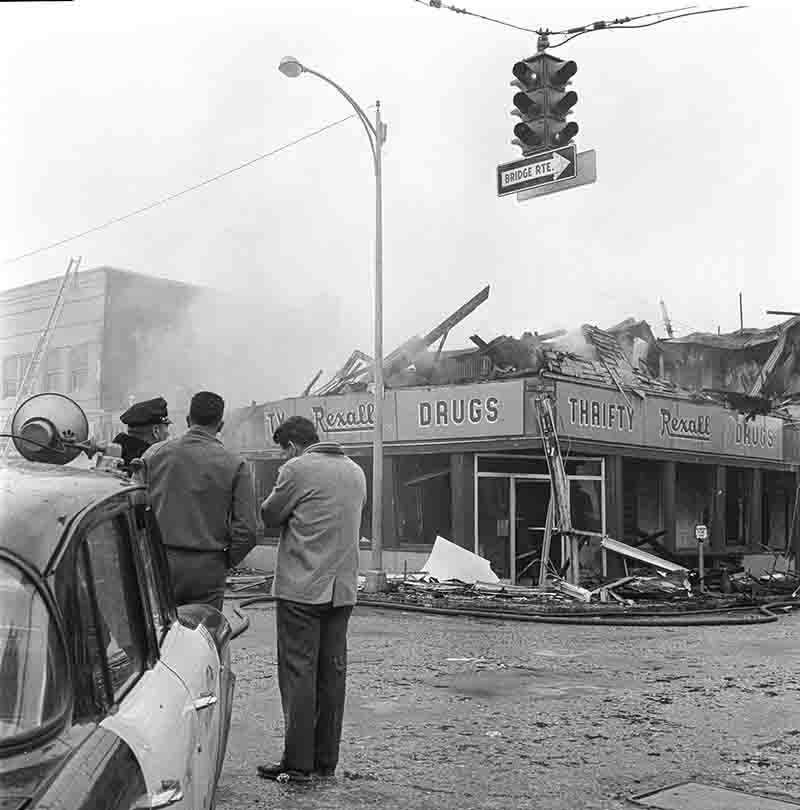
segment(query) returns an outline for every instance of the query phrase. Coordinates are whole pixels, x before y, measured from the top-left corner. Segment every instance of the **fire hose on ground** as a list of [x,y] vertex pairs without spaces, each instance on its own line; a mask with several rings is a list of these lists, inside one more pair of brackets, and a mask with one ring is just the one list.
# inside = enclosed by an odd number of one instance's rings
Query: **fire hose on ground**
[[[448,607],[443,608],[378,599],[359,594],[356,608],[375,608],[438,615],[546,624],[604,626],[684,627],[701,626],[745,626],[776,622],[781,616],[774,611],[800,608],[800,599],[782,599],[760,604],[742,605],[696,610],[671,610],[635,609],[624,612],[599,609],[581,612],[565,612],[529,613],[477,608]],[[243,633],[249,625],[249,620],[243,609],[251,605],[275,602],[275,597],[264,594],[249,596],[241,592],[267,582],[272,576],[264,576],[253,582],[225,592],[226,601],[237,600],[232,612],[245,624],[234,631],[233,638]],[[735,615],[747,612],[751,615]]]

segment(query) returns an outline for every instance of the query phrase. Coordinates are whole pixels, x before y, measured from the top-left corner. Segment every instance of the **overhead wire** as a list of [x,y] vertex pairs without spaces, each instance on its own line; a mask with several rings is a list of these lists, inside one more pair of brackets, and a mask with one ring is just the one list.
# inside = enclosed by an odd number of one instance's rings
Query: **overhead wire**
[[[658,12],[651,12],[631,17],[618,18],[608,21],[598,21],[582,26],[578,26],[559,31],[553,31],[541,28],[537,29],[526,27],[444,3],[440,0],[414,0],[414,2],[433,8],[450,10],[456,13],[480,19],[513,29],[542,36],[566,36],[566,39],[548,47],[552,48],[559,47],[582,35],[595,31],[625,28],[644,28],[684,17],[747,8],[747,4],[718,8],[694,10],[696,6],[686,6]],[[661,18],[644,24],[635,22],[653,16]]]
[[676,13],[698,8],[694,5],[656,12],[650,12],[631,17],[618,18],[614,20],[602,23],[598,22],[594,22],[583,26],[577,26],[561,31],[548,31],[547,33],[554,35],[566,35],[578,32],[580,30],[587,29],[592,25],[621,24],[649,17]]
[[452,11],[456,13],[481,19],[488,21],[517,30],[529,33],[539,33],[536,29],[529,28],[521,26],[505,21],[468,11],[467,9],[444,4],[439,0],[415,0],[415,2],[437,9],[443,8]]
[[[319,128],[268,152],[259,155],[247,161],[183,189],[120,216],[112,218],[101,224],[8,259],[4,260],[3,264],[10,264],[41,253],[99,231],[161,206],[176,199],[251,166],[260,161],[273,156],[290,148],[300,143],[357,117],[354,113]],[[370,109],[376,105],[371,105],[366,109]]]
[[[610,22],[612,23],[598,22],[584,28],[584,30],[577,31],[554,45],[548,46],[552,49],[564,45],[582,35],[596,31],[603,30],[639,29],[653,26],[661,23],[686,17],[723,11],[742,9],[748,7],[745,5],[738,5],[729,7],[691,11],[666,17],[647,23],[635,24]],[[556,36],[562,32],[555,32]],[[651,15],[641,15],[644,16],[653,16]]]

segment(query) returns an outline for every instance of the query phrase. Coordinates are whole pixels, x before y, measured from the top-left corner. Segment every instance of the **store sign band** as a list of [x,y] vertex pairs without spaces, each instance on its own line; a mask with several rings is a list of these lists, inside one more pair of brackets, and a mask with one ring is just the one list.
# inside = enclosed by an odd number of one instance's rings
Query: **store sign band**
[[644,398],[631,394],[624,398],[621,392],[572,384],[559,381],[556,390],[560,433],[575,438],[669,449],[778,460],[783,460],[783,422],[775,417],[757,416],[753,420],[715,405],[703,405],[664,397],[648,396]]
[[[556,386],[557,428],[560,435],[583,440],[783,461],[783,423],[780,419],[760,415],[751,419],[720,407],[655,396],[642,397],[635,394],[559,381]],[[384,442],[411,442],[536,435],[537,429],[524,393],[524,380],[445,387],[387,390],[384,402]],[[348,444],[371,443],[375,422],[373,395],[365,392],[336,396],[287,399],[264,406],[265,427],[268,444],[276,427],[289,416],[302,415],[312,420],[322,440],[329,439]],[[529,417],[526,421],[523,408],[527,407]]]
[[[518,436],[523,434],[523,385],[521,381],[435,388],[401,389],[387,392],[384,401],[384,441],[454,440],[498,436]],[[372,441],[375,422],[373,397],[369,392],[326,397],[312,397],[282,400],[264,406],[265,429],[268,440],[280,423],[291,415],[303,415],[313,422],[321,439],[332,439],[346,444]]]

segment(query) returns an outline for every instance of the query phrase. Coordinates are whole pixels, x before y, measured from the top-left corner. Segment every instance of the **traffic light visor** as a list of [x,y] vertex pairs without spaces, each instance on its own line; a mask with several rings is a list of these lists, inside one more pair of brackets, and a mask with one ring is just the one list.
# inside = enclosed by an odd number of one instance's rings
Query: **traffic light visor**
[[565,62],[553,70],[550,76],[551,85],[564,85],[574,76],[577,71],[577,66],[576,61],[570,60]]
[[515,64],[512,69],[513,74],[520,82],[529,83],[536,82],[537,76],[529,64],[523,61],[520,61]]

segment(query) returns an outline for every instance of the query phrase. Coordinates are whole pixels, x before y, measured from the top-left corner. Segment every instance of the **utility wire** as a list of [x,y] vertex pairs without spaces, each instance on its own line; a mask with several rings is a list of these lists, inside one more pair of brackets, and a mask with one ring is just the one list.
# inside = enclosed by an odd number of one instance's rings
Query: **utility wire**
[[[561,31],[552,31],[548,29],[534,29],[521,26],[502,20],[475,13],[463,8],[445,4],[440,0],[413,0],[429,7],[439,9],[443,8],[456,13],[478,18],[520,31],[537,34],[541,36],[566,36],[567,38],[556,44],[548,47],[556,48],[586,33],[614,28],[643,28],[684,17],[738,9],[747,8],[746,4],[728,7],[696,10],[696,6],[688,6],[657,12],[652,12],[632,17],[619,18],[608,21],[599,21],[583,26],[575,27]],[[660,17],[656,20],[646,23],[630,24],[643,19],[654,16]]]
[[594,26],[619,25],[654,16],[661,16],[667,14],[674,14],[678,12],[684,12],[698,7],[692,5],[673,9],[656,12],[650,12],[632,17],[619,18],[611,21],[599,22],[595,22],[582,26],[575,27],[561,31],[547,31],[546,33],[554,35],[567,35],[577,33]]
[[441,0],[415,0],[415,2],[437,9],[443,8],[461,14],[474,17],[499,24],[513,29],[531,33],[538,33],[537,30],[520,26],[498,19],[471,12],[464,8],[460,8],[450,5],[443,4]]
[[[608,22],[600,21],[579,29],[569,29],[576,32],[551,47],[555,48],[563,45],[584,34],[599,30],[624,29],[637,29],[649,27],[665,22],[691,16],[747,8],[747,5],[737,5],[737,6],[691,11],[661,18],[647,23],[631,24],[627,21],[640,18],[625,18]],[[568,32],[553,32],[558,35]],[[660,12],[665,15],[671,12]],[[654,16],[650,14],[641,16]]]
[[[46,251],[104,229],[165,204],[171,201],[201,188],[261,161],[350,120],[357,117],[355,113],[344,118],[337,120],[266,153],[261,154],[246,162],[231,168],[182,190],[162,198],[123,215],[111,219],[101,224],[23,254],[4,260],[3,264],[10,264]],[[370,109],[376,105],[371,105],[366,109]]]

